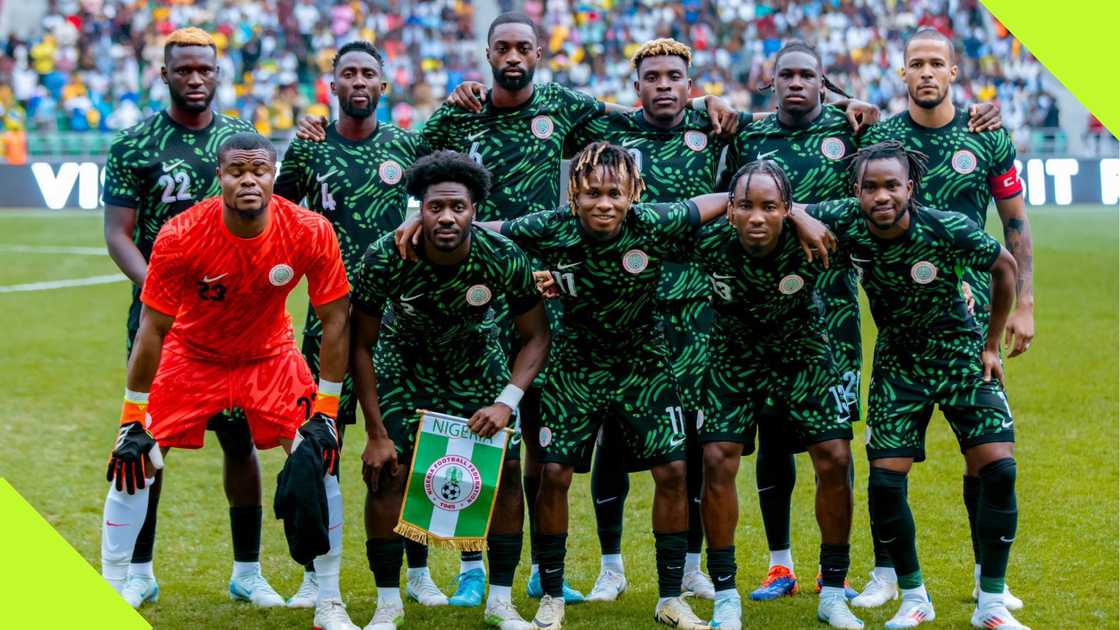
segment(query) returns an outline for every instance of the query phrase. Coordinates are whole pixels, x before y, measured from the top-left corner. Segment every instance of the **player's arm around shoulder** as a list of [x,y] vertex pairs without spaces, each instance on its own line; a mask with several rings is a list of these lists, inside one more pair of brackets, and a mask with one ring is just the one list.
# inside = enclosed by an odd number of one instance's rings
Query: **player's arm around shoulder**
[[273,192],[278,195],[294,203],[300,203],[308,194],[308,174],[306,166],[308,162],[308,157],[313,149],[313,142],[296,137],[290,143],[281,160],[280,169],[275,182]]

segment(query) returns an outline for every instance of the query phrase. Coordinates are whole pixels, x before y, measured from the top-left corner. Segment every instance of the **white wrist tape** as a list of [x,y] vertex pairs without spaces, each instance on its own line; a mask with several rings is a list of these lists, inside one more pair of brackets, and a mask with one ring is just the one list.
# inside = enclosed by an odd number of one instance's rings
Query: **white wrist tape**
[[318,391],[320,394],[340,397],[342,386],[342,382],[334,382],[320,379],[318,387]]
[[136,392],[125,388],[124,400],[130,402],[137,404],[148,404],[149,400],[149,392]]
[[496,400],[495,403],[505,405],[516,411],[525,392],[522,389],[512,384],[508,384]]

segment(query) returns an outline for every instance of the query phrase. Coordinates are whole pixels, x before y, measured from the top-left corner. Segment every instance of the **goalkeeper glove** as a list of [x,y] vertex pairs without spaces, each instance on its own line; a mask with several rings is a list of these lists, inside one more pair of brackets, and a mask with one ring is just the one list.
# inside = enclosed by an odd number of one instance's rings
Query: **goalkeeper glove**
[[114,483],[117,490],[135,494],[136,490],[146,488],[146,472],[145,457],[157,444],[151,433],[144,429],[140,422],[134,421],[121,425],[116,443],[109,459],[106,477],[107,481]]

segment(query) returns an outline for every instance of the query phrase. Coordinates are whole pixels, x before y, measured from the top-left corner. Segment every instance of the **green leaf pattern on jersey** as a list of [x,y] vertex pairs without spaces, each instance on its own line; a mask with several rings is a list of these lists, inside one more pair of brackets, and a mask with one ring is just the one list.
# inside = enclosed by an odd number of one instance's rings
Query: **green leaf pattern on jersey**
[[[711,121],[706,113],[686,108],[683,120],[677,126],[667,130],[654,127],[647,122],[641,110],[624,113],[612,113],[586,121],[568,138],[567,153],[573,154],[594,141],[604,141],[624,147],[635,159],[641,171],[646,189],[641,201],[648,203],[666,203],[677,202],[714,191],[719,163],[725,143],[711,135]],[[702,274],[687,265],[668,262],[663,270],[659,297],[663,300],[680,300],[707,296],[709,287]]]
[[167,220],[197,203],[220,193],[220,184],[216,176],[218,147],[231,135],[241,132],[256,132],[250,122],[215,113],[211,125],[202,130],[190,130],[173,121],[166,111],[161,111],[134,126],[120,132],[111,144],[105,170],[103,201],[107,204],[136,209],[136,224],[132,239],[147,260],[160,229]]
[[628,349],[653,335],[659,335],[660,314],[656,306],[656,297],[662,265],[667,260],[682,260],[694,236],[699,217],[697,207],[690,202],[668,204],[635,204],[624,221],[620,234],[609,242],[598,242],[588,236],[571,210],[564,207],[532,214],[503,224],[502,231],[530,254],[544,262],[556,282],[563,308],[563,334],[572,336],[598,348],[600,352]]
[[524,104],[514,108],[494,108],[488,99],[481,112],[476,114],[445,105],[436,110],[425,124],[422,132],[432,149],[450,149],[467,155],[488,169],[494,178],[489,198],[477,209],[479,221],[507,220],[535,212],[555,208],[559,203],[559,173],[565,139],[579,124],[603,112],[603,105],[590,96],[555,83],[542,83],[534,85],[533,96]]

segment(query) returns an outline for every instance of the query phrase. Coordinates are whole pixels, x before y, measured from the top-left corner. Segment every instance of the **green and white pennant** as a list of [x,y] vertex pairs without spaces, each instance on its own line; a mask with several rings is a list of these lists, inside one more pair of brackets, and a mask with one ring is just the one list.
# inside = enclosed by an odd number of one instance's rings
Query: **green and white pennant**
[[482,551],[486,549],[486,538],[498,490],[505,453],[512,430],[506,429],[489,438],[485,438],[471,432],[467,425],[467,419],[419,409],[420,419],[412,461],[399,520],[395,532],[414,541],[430,545],[439,544],[452,546],[462,551]]

